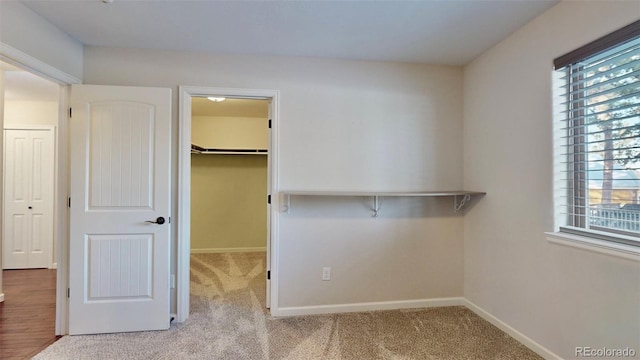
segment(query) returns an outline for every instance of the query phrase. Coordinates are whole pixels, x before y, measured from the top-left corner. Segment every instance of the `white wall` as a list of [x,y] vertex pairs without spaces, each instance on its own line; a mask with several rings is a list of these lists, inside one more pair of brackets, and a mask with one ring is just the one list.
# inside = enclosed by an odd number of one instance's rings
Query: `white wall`
[[4,113],[5,119],[5,124],[41,125],[45,125],[58,126],[59,105],[58,102],[44,101],[6,101]]
[[543,232],[554,230],[552,180],[552,118],[551,75],[553,59],[638,19],[640,15],[640,1],[583,2],[565,1],[554,7],[466,66],[464,72],[464,185],[468,188],[486,191],[486,195],[465,218],[464,243],[464,293],[466,298],[561,357],[574,359],[576,346],[619,348],[632,347],[640,354],[640,263],[605,255],[548,243]]
[[[31,56],[51,67],[77,78],[82,79],[82,44],[72,38],[18,1],[0,1],[0,43],[7,45]],[[35,69],[41,71],[44,69]]]
[[[178,52],[87,47],[84,53],[84,80],[89,84],[151,86],[174,88],[174,137],[172,146],[177,156],[177,85],[280,89],[279,168],[280,189],[333,190],[436,190],[461,188],[462,184],[462,70],[455,67],[300,58],[213,55]],[[379,219],[370,218],[370,199],[328,199],[312,200],[296,198],[291,213],[280,215],[280,287],[278,291],[281,307],[432,298],[461,296],[463,291],[462,217],[453,213],[450,199],[386,200]],[[322,266],[333,266],[333,281],[320,282]]]

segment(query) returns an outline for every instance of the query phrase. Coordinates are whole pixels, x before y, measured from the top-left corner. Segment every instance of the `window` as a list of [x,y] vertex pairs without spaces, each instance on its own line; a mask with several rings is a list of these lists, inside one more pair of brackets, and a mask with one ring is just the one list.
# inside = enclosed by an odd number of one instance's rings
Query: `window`
[[567,232],[640,247],[640,20],[555,60],[554,89],[557,95],[555,108],[557,120],[554,125],[556,136],[556,208],[561,232]]

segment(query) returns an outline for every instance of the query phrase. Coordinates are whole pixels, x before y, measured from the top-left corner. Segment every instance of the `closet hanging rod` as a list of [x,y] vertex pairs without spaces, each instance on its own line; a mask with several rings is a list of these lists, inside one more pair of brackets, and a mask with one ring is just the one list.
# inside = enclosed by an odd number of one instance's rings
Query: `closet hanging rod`
[[206,148],[193,144],[191,146],[191,153],[196,154],[267,154],[269,149],[238,149],[216,148]]
[[192,97],[206,98],[209,97],[223,97],[227,99],[235,99],[254,100],[269,100],[273,99],[271,97],[257,96],[234,96],[218,94],[202,94],[200,95],[192,95]]

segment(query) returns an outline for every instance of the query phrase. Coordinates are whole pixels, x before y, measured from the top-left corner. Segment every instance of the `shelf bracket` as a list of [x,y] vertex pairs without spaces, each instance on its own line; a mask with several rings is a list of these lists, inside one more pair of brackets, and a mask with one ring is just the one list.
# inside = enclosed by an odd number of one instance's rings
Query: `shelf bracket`
[[287,194],[283,194],[284,201],[280,201],[280,208],[281,212],[289,214],[288,213],[290,212],[291,204],[291,195]]
[[[455,195],[454,198],[454,210],[455,212],[459,212],[467,203],[471,198],[471,194],[465,194],[463,195]],[[461,197],[460,201],[459,197]]]
[[382,201],[381,203],[380,198],[380,197],[376,195],[377,196],[373,196],[373,206],[372,210],[373,212],[372,217],[377,218],[378,216],[379,211],[381,208]]

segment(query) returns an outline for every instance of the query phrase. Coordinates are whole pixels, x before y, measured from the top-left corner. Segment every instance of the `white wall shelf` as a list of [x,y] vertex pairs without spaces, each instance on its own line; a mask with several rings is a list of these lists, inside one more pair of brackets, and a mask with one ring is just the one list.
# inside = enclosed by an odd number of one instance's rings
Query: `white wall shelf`
[[457,191],[427,191],[405,192],[373,192],[351,191],[281,191],[280,193],[284,198],[283,205],[283,211],[288,213],[291,208],[290,200],[291,196],[313,196],[336,197],[373,197],[372,217],[377,217],[381,207],[380,198],[387,197],[453,197],[453,203],[454,211],[459,213],[473,196],[480,195],[485,195],[485,192],[459,190]]
[[191,149],[191,154],[219,155],[229,155],[227,154],[236,155],[268,155],[268,149],[216,149],[204,148],[197,145],[192,144]]

